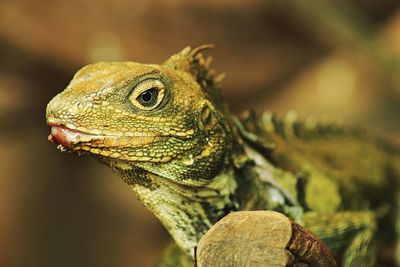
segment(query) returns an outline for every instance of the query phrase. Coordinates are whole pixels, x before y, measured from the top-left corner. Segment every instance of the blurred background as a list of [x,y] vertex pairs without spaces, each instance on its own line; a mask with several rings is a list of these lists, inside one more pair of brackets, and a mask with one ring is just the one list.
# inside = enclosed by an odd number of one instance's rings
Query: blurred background
[[165,1],[122,1],[1,0],[0,5],[0,266],[60,267],[135,266],[152,266],[170,239],[160,224],[136,199],[127,186],[107,168],[89,159],[61,153],[46,140],[50,129],[45,125],[45,109],[47,102],[67,85],[72,76],[81,66],[100,60],[131,60],[146,63],[160,63],[187,45],[195,46],[213,42],[217,48],[207,53],[213,55],[216,71],[228,73],[223,86],[223,93],[233,112],[239,112],[251,107],[258,110],[269,109],[281,114],[293,109],[303,118],[307,116],[342,118],[346,123],[361,126],[400,145],[400,2],[396,0],[376,1],[371,0],[339,1],[240,0],[200,1],[175,0]]

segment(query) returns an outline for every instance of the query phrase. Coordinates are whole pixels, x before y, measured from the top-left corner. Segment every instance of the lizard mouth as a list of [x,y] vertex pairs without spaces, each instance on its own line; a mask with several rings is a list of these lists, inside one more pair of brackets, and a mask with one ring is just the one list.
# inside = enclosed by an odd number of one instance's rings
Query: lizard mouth
[[49,124],[50,127],[51,125],[51,132],[48,138],[49,141],[59,145],[61,150],[62,148],[67,149],[73,149],[76,144],[80,142],[87,142],[92,140],[97,136],[92,134],[87,133],[60,125],[54,124]]
[[125,153],[132,149],[139,149],[144,146],[159,142],[167,141],[168,137],[147,135],[135,136],[102,135],[93,134],[70,128],[62,124],[48,123],[51,128],[51,132],[48,138],[49,141],[58,145],[57,148],[62,151],[74,151],[80,153],[84,153],[99,154],[103,156],[117,158],[122,156],[128,159],[130,158]]

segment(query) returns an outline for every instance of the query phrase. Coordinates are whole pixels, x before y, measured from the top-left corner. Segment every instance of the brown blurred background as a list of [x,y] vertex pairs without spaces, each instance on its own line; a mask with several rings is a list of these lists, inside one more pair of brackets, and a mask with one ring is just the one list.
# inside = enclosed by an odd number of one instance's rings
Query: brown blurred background
[[75,71],[83,65],[100,60],[131,60],[156,64],[187,45],[194,46],[213,42],[217,48],[210,52],[215,58],[214,68],[228,73],[223,92],[233,111],[238,112],[247,108],[270,109],[281,114],[293,108],[303,117],[308,116],[343,118],[348,123],[362,126],[400,144],[400,2],[396,0],[381,1],[365,0],[347,1],[291,1],[287,0],[261,1],[256,0],[188,1],[181,0],[163,1],[122,1],[1,0],[0,5],[0,266],[64,267],[105,267],[152,266],[169,240],[167,233],[153,216],[140,205],[127,186],[108,169],[89,159],[61,153],[46,140],[49,130],[45,123],[44,113],[47,102],[65,87]]

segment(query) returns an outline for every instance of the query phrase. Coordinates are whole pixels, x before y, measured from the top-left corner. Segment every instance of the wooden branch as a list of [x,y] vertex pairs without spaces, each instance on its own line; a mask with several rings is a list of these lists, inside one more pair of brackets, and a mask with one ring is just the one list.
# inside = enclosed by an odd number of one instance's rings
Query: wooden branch
[[287,217],[281,213],[270,211],[242,211],[229,214],[214,225],[201,239],[196,250],[196,267],[217,266],[272,266],[276,267],[281,266],[296,266],[335,267],[336,263],[330,251],[322,241],[311,232],[299,225],[293,222]]

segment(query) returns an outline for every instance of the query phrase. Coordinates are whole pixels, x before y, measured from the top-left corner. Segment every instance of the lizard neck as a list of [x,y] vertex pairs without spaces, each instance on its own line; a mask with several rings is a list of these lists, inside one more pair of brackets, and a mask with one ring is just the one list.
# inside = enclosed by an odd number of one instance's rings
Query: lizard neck
[[196,179],[185,184],[179,183],[137,167],[128,166],[123,166],[120,164],[114,168],[130,186],[132,190],[143,204],[147,208],[158,218],[181,248],[189,255],[194,256],[194,249],[200,239],[209,229],[214,223],[231,211],[236,209],[233,197],[237,186],[233,169],[229,168],[224,169],[217,175],[213,179],[209,179],[200,181]]

